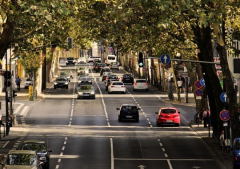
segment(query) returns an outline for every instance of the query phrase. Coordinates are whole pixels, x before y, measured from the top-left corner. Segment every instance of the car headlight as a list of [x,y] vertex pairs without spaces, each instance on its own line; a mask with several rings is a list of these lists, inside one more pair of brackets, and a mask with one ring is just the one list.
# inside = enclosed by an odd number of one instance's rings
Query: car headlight
[[78,92],[79,95],[82,95],[84,93],[82,92]]
[[65,82],[66,86],[68,83],[69,82]]
[[59,83],[54,82],[54,85],[57,85]]
[[95,94],[95,92],[93,91],[91,91],[91,94]]
[[65,62],[68,63],[68,61]]
[[90,83],[93,81],[90,81],[92,80],[88,81]]
[[78,81],[78,83],[81,83],[83,81]]

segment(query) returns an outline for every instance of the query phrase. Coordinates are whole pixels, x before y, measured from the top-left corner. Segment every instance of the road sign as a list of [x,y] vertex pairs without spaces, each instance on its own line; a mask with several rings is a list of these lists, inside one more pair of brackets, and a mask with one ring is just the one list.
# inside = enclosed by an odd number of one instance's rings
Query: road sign
[[225,103],[228,101],[228,97],[226,93],[227,92],[223,92],[220,96],[221,101]]
[[168,64],[170,61],[171,60],[169,55],[165,54],[163,54],[160,59],[161,59],[161,62],[165,64]]
[[143,63],[141,63],[143,62],[139,63],[139,67],[143,67]]
[[196,89],[195,92],[196,97],[197,96],[201,96],[202,94],[202,90],[200,89]]
[[203,86],[205,86],[205,82],[203,77],[200,81],[200,84]]
[[202,87],[201,82],[200,81],[196,81],[194,84],[197,89],[198,87],[198,89]]
[[230,118],[230,114],[228,110],[222,110],[220,113],[220,119],[223,121],[228,121]]

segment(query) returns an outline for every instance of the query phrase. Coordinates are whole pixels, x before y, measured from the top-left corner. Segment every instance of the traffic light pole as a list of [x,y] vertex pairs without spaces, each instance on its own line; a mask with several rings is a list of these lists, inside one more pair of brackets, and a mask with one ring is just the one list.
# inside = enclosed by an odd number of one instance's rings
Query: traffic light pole
[[[6,136],[7,136],[9,132],[8,119],[8,92],[7,88],[8,88],[6,84],[5,86],[5,95],[6,109],[6,120],[5,118],[6,122]],[[7,51],[6,53],[6,63],[5,68],[7,73]],[[8,77],[7,77],[3,79],[6,81],[8,80]],[[6,75],[8,76],[8,74]],[[7,82],[6,83],[7,85]]]

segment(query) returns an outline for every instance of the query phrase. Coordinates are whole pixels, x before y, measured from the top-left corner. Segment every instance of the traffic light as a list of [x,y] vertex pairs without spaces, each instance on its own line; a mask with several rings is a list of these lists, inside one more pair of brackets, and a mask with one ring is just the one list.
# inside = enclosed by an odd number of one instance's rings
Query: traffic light
[[4,86],[6,87],[10,87],[11,85],[11,72],[9,71],[5,71],[4,74]]
[[17,91],[15,90],[13,90],[13,97],[16,97],[17,95]]
[[138,63],[139,67],[143,67],[143,54],[144,53],[140,52],[139,53]]
[[70,37],[68,37],[67,40],[68,44],[68,48],[72,48],[73,44],[73,39]]

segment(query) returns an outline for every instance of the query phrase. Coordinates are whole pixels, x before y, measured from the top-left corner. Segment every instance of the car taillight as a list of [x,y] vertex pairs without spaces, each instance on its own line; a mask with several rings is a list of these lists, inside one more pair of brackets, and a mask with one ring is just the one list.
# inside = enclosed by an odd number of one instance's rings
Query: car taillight
[[124,87],[126,86],[122,86],[120,87]]
[[164,115],[162,114],[160,114],[159,117],[164,117]]
[[111,88],[114,88],[116,86],[111,86]]
[[145,83],[145,85],[148,85],[148,83]]
[[106,81],[108,81],[108,78],[106,78]]
[[117,77],[117,82],[119,80]]
[[134,85],[137,85],[137,83],[134,83]]
[[235,161],[239,160],[237,158],[237,156],[234,156]]
[[174,115],[173,118],[179,118],[179,115]]

